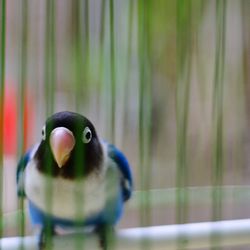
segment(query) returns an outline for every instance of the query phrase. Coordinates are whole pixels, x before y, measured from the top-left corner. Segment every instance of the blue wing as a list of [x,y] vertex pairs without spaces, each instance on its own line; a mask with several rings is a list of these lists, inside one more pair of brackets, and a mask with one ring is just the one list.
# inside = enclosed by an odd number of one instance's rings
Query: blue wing
[[111,159],[116,163],[122,175],[121,182],[122,192],[123,196],[123,200],[126,201],[131,197],[131,195],[133,187],[133,183],[131,169],[129,164],[126,158],[123,153],[119,150],[113,145],[109,144],[108,147],[108,154]]
[[17,167],[16,177],[17,189],[17,193],[19,197],[24,197],[25,195],[23,184],[24,184],[24,171],[30,159],[31,153],[32,150],[27,151],[25,154],[20,160]]

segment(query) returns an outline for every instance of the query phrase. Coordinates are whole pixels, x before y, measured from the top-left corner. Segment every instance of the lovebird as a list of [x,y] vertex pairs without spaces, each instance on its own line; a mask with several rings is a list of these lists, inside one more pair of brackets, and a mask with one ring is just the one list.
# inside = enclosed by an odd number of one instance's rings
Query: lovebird
[[132,172],[128,161],[123,153],[113,145],[104,140],[100,139],[97,134],[94,125],[87,118],[80,114],[68,111],[63,111],[54,114],[47,119],[41,133],[41,141],[35,145],[21,158],[17,167],[17,192],[19,197],[25,197],[28,202],[29,212],[31,220],[34,225],[39,225],[41,229],[39,236],[39,249],[43,249],[48,238],[48,230],[54,236],[57,227],[67,228],[92,227],[98,233],[101,245],[105,249],[108,242],[106,230],[113,227],[119,220],[122,216],[124,204],[131,196],[133,187]]

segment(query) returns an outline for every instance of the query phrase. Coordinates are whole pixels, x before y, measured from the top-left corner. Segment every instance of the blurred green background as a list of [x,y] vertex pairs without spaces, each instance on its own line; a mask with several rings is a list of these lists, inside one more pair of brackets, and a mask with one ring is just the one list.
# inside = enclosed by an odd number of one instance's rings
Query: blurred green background
[[[4,107],[11,105],[17,107],[13,110],[17,125],[10,134],[15,135],[13,143],[18,146],[11,150],[3,143],[3,210],[5,214],[16,210],[17,204],[15,193],[15,174],[16,162],[25,149],[40,140],[41,130],[46,117],[56,111],[67,110],[76,111],[88,117],[95,125],[100,136],[116,144],[126,154],[133,169],[136,191],[156,190],[144,195],[140,193],[137,200],[131,202],[119,227],[130,227],[144,225],[169,224],[173,223],[245,218],[250,216],[250,195],[248,189],[250,174],[250,17],[250,1],[246,0],[125,0],[46,0],[6,0],[6,16],[4,17],[3,4],[5,0],[1,0],[1,45],[5,52],[1,51],[1,74],[4,78],[1,84],[1,108],[8,89],[14,96],[5,101]],[[13,120],[3,120],[9,127]],[[14,230],[7,230],[7,235],[14,234]],[[1,128],[2,138],[4,135],[4,124]],[[4,25],[6,37],[4,46]],[[167,189],[164,193],[157,189]]]

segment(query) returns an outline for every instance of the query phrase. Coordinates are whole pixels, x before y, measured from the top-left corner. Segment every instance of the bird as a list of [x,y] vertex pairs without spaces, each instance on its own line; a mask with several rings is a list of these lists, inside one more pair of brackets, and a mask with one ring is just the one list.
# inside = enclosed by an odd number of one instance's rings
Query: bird
[[99,137],[94,126],[90,120],[81,114],[69,111],[62,111],[53,114],[47,119],[42,129],[40,142],[37,143],[26,152],[21,158],[18,164],[16,175],[18,197],[22,199],[26,198],[28,202],[29,213],[32,224],[40,226],[40,231],[38,243],[40,249],[44,249],[50,236],[56,234],[56,228],[83,228],[92,227],[98,234],[101,246],[106,250],[108,243],[107,232],[113,231],[115,226],[122,216],[125,202],[129,200],[132,194],[133,186],[133,179],[130,165],[125,155],[114,145]]

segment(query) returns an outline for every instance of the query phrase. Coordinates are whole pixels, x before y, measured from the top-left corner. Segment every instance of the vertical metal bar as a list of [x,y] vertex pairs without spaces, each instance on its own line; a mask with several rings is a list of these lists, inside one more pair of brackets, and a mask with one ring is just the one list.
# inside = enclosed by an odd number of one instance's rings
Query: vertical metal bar
[[[135,5],[133,0],[129,0],[128,3],[129,7],[128,8],[128,15],[127,19],[128,19],[127,45],[126,72],[125,78],[124,97],[123,102],[124,116],[123,120],[124,124],[123,123],[123,128],[127,129],[126,126],[128,115],[129,94],[130,81],[131,71],[131,67],[132,47],[132,39],[134,39],[134,37],[132,36],[134,17],[134,9]],[[124,140],[123,138],[123,142],[124,144]]]
[[[100,39],[99,41],[100,47],[103,47],[104,39],[105,23],[105,12],[106,0],[101,0],[101,9],[100,24]],[[100,54],[103,55],[103,54],[104,53]]]
[[[85,0],[84,5],[84,22],[80,22],[83,23],[84,23],[84,60],[84,74],[85,72],[84,79],[84,83],[85,87],[89,90],[90,83],[89,82],[89,73],[90,51],[90,47],[89,43],[90,39],[89,32],[89,0]],[[86,95],[87,98],[90,95]]]
[[[74,58],[75,62],[74,63],[76,75],[76,86],[75,91],[76,109],[79,113],[82,108],[82,96],[84,93],[84,98],[88,98],[88,87],[89,73],[88,69],[89,61],[89,0],[79,1],[72,2],[73,6],[73,12],[72,10],[73,20],[73,34]],[[75,216],[81,219],[83,211],[82,210],[84,203],[84,195],[79,196],[79,183],[77,179],[75,186],[75,203],[76,207],[74,208]],[[77,166],[76,170],[77,178],[79,177],[80,178],[85,170],[82,166],[84,166],[84,162],[82,160],[82,152],[81,148],[77,148],[74,156],[76,160]],[[83,234],[81,237],[76,237],[74,244],[74,249],[83,249],[84,245],[85,237]],[[75,124],[77,131],[78,136],[81,136],[82,133],[81,128],[81,124]],[[79,226],[80,221],[76,221],[76,226]],[[79,179],[81,184],[82,180]]]
[[250,1],[248,0],[243,0],[239,3],[241,4],[242,20],[242,40],[243,56],[242,54],[243,60],[243,81],[244,97],[246,112],[246,128],[243,133],[244,139],[244,146],[243,144],[244,152],[244,162],[243,166],[241,170],[243,175],[249,170],[250,162],[249,147],[250,149],[250,136],[249,132],[250,126],[250,97],[249,99],[250,93],[250,71],[249,73],[250,65],[250,17],[249,13],[250,7]]
[[98,117],[103,113],[101,109],[102,106],[101,103],[102,92],[104,88],[104,81],[103,77],[104,73],[104,51],[105,51],[104,47],[105,29],[105,22],[106,0],[101,0],[100,15],[100,20],[99,45],[99,51],[100,51],[99,55],[98,74],[98,86],[97,90],[98,94],[98,112],[100,112],[98,116]]
[[[25,149],[24,149],[25,121],[25,95],[26,91],[27,69],[27,51],[28,29],[28,2],[27,0],[23,0],[21,4],[21,31],[22,29],[21,35],[20,62],[20,85],[18,85],[18,104],[19,102],[18,109],[18,116],[19,114],[18,121],[18,157],[19,157],[23,154]],[[24,202],[24,198],[22,197],[20,198],[19,199],[19,208],[21,211],[19,219],[19,235],[24,236],[25,234],[25,223]],[[23,244],[22,247],[23,249]]]
[[115,40],[114,21],[114,0],[109,0],[109,4],[110,24],[110,68],[111,88],[111,111],[110,109],[111,115],[111,123],[110,130],[111,140],[114,144],[115,142],[115,122],[116,102],[116,78],[115,55]]
[[[150,49],[150,20],[151,16],[150,15],[151,1],[138,0],[138,51],[139,73],[139,124],[138,129],[139,141],[140,177],[140,186],[141,190],[149,190],[151,182],[151,153],[152,151],[151,144],[152,112],[152,96],[151,98],[152,90],[151,80]],[[140,220],[141,226],[151,225],[151,197],[145,192],[143,193],[146,194],[141,196],[140,207]],[[150,242],[143,240],[141,244],[141,249],[150,249]]]
[[[0,58],[0,109],[0,159],[0,179],[1,187],[3,187],[3,138],[4,134],[3,132],[4,112],[4,103],[5,83],[5,52],[6,46],[5,48],[6,36],[6,2],[5,0],[1,0],[1,46],[0,53],[1,51]],[[3,194],[4,193],[0,192],[0,238],[2,237],[3,233]]]
[[176,203],[176,219],[177,223],[183,223],[187,222],[188,212],[188,198],[187,193],[184,191],[188,184],[188,176],[187,153],[187,133],[188,125],[189,103],[190,76],[191,60],[190,52],[191,48],[191,21],[191,4],[190,0],[178,0],[177,3],[177,91],[176,102],[177,142],[177,157],[176,162],[177,166],[176,173],[177,198]]
[[47,117],[53,113],[54,109],[54,99],[56,79],[56,65],[55,44],[55,4],[54,0],[47,0],[46,3],[46,12],[47,14],[45,18],[46,19],[45,36],[45,85],[46,107],[46,117]]
[[84,84],[84,79],[85,75],[82,73],[85,72],[85,67],[83,67],[83,45],[84,43],[82,37],[82,28],[81,21],[82,7],[81,5],[82,1],[73,1],[72,4],[72,33],[73,57],[74,63],[73,61],[74,68],[75,78],[75,107],[78,112],[81,110],[82,85]]
[[89,55],[90,51],[89,46],[89,0],[85,0],[83,1],[72,1],[72,19],[73,39],[73,49],[74,69],[76,74],[75,77],[75,106],[77,111],[80,112],[82,109],[82,96],[84,95],[85,101],[88,97],[89,75]]
[[104,50],[104,46],[105,28],[105,20],[106,0],[102,0],[101,3],[100,23],[100,31],[99,42],[100,54],[100,58],[98,66],[99,78],[98,92],[101,92],[102,86],[101,81],[102,83],[103,66]]
[[[177,128],[176,135],[177,139],[176,172],[176,219],[177,223],[187,223],[188,217],[188,206],[189,198],[186,189],[188,185],[188,174],[187,151],[187,135],[188,125],[189,107],[190,85],[191,57],[191,38],[192,34],[191,23],[191,0],[177,0],[177,17],[176,23],[177,35],[177,66],[177,78],[176,101],[176,122]],[[178,249],[185,249],[185,239],[178,238]]]
[[[222,186],[223,180],[223,88],[224,74],[225,40],[225,14],[226,0],[217,0],[216,5],[216,48],[214,84],[213,102],[214,128],[214,147],[213,178],[213,184],[215,188]],[[213,194],[213,220],[217,220],[221,218],[221,194],[216,188]]]
[[[55,42],[55,0],[46,0],[46,15],[45,20],[46,18],[45,31],[45,58],[44,63],[45,63],[44,67],[45,71],[45,93],[46,101],[45,105],[46,117],[50,116],[54,111],[55,90],[56,80],[56,65]],[[45,193],[46,195],[46,201],[47,211],[51,211],[53,198],[51,194],[52,186],[52,181],[49,179],[47,180]],[[46,236],[46,247],[51,248],[52,240],[52,230],[51,232],[52,226],[50,219],[46,219],[45,223],[44,228]],[[46,161],[46,167],[49,173],[52,171],[52,160],[50,156]]]
[[[225,54],[225,39],[226,25],[225,21],[226,17],[226,0],[216,0],[216,40],[215,61],[215,65],[213,97],[213,119],[214,125],[213,129],[214,133],[213,160],[213,165],[212,182],[213,186],[212,199],[212,219],[217,220],[221,219],[222,215],[222,202],[223,196],[222,192],[223,176],[223,100],[224,76]],[[213,234],[211,238],[214,243],[219,240],[218,236],[213,236]],[[218,249],[217,247],[212,249]]]

